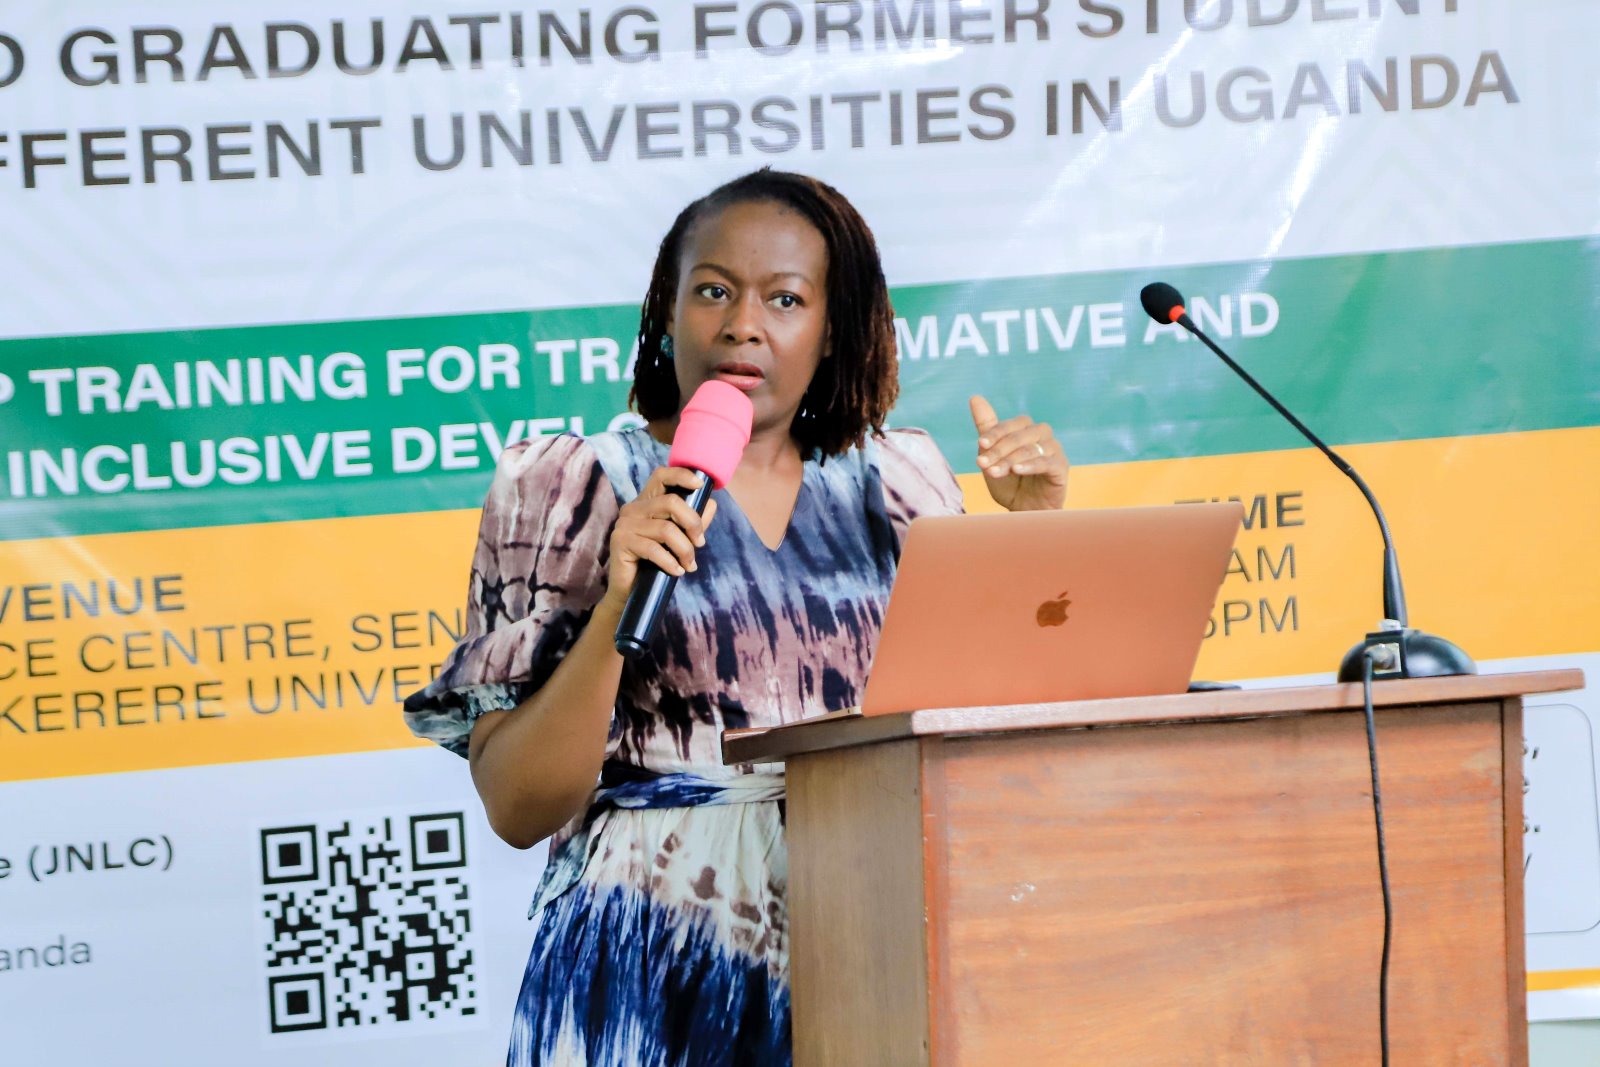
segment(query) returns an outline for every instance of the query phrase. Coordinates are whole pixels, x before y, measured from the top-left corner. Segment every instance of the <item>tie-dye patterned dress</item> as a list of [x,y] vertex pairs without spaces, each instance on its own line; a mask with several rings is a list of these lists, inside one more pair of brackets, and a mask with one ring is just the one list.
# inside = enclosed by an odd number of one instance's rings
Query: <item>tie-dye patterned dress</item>
[[[695,572],[680,580],[653,657],[624,667],[602,774],[589,807],[551,840],[551,858],[530,909],[538,930],[519,995],[508,1063],[513,1066],[710,1067],[790,1063],[782,776],[780,765],[724,767],[719,756],[722,729],[781,723],[858,704],[906,527],[916,515],[959,512],[961,491],[931,439],[917,431],[894,431],[840,457],[808,462],[787,535],[776,550],[768,549],[726,491]],[[667,448],[642,429],[581,438],[562,436],[514,446],[503,456],[484,507],[469,596],[468,631],[436,681],[405,703],[411,730],[463,755],[476,717],[513,708],[545,682],[579,635],[604,590],[608,539],[620,508],[666,460]]]

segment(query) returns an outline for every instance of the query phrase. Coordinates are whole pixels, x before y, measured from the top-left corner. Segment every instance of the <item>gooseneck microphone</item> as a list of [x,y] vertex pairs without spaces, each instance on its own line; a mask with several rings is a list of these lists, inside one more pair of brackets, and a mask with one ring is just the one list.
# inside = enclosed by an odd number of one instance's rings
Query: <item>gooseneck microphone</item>
[[[691,491],[672,486],[668,491],[684,497],[697,514],[703,514],[713,491],[725,487],[738,465],[752,432],[753,410],[749,396],[735,387],[718,379],[702,383],[682,412],[667,464],[702,474],[702,485]],[[648,561],[640,561],[634,584],[614,634],[614,647],[627,658],[636,659],[648,652],[678,578]]]
[[1162,325],[1176,323],[1198,338],[1346,475],[1355,483],[1375,515],[1383,540],[1383,619],[1378,630],[1369,634],[1343,657],[1338,676],[1341,682],[1362,682],[1365,660],[1372,659],[1372,679],[1434,677],[1477,673],[1475,663],[1459,647],[1440,637],[1410,628],[1395,548],[1386,518],[1373,492],[1357,472],[1202,331],[1188,315],[1182,295],[1170,284],[1156,282],[1143,287],[1140,300],[1147,314]]

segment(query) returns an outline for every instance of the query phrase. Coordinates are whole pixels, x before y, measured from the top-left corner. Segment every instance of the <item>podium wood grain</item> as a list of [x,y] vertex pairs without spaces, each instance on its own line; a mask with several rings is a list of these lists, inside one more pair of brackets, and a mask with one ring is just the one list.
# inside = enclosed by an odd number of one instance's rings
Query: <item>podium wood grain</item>
[[[858,723],[865,743],[850,743],[850,723],[819,723],[808,753],[803,727],[783,737],[729,739],[729,755],[750,756],[781,743],[789,757],[790,907],[796,1065],[1143,1064],[1375,1064],[1378,1056],[1378,979],[1382,918],[1363,718],[1339,687],[1323,687],[1320,702],[1300,690],[1280,702],[1294,712],[1264,713],[1253,696],[1244,714],[1191,715],[1192,706],[1162,722],[1133,710],[1126,724],[1060,725],[986,730],[949,712],[935,725]],[[1522,940],[1521,693],[1581,686],[1578,672],[1550,672],[1458,686],[1432,682],[1433,701],[1379,710],[1378,738],[1395,915],[1389,1030],[1395,1064],[1522,1064],[1527,1061]],[[1085,709],[1058,704],[1056,719],[1071,724]]]
[[925,916],[918,905],[924,884],[921,795],[916,742],[904,741],[855,752],[823,752],[788,784],[790,811],[799,805],[812,815],[788,827],[791,852],[805,855],[809,861],[790,870],[789,891],[793,1011],[808,1018],[836,1020],[842,1025],[808,1027],[795,1032],[796,1061],[815,1064],[927,1062],[928,999]]

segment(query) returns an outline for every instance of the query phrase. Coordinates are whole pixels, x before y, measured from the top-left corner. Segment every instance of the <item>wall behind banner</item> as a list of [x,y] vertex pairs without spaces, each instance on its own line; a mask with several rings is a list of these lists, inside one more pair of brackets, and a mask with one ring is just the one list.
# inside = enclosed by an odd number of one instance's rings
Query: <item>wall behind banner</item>
[[[1074,507],[1240,498],[1248,516],[1196,674],[1260,680],[1324,675],[1380,611],[1376,531],[1355,490],[1195,342],[1143,319],[1137,290],[1159,277],[1187,292],[1195,316],[1373,483],[1399,540],[1414,623],[1462,644],[1487,669],[1600,664],[1600,567],[1589,550],[1599,518],[1600,139],[1587,49],[1600,15],[1586,0],[1514,5],[1476,0],[1279,0],[1275,3],[799,2],[479,8],[440,2],[401,15],[376,2],[210,5],[152,0],[131,4],[9,4],[0,20],[0,801],[23,816],[0,827],[0,1020],[21,1062],[210,1063],[222,1047],[236,1063],[488,1063],[501,1054],[530,932],[521,918],[541,860],[493,840],[459,761],[409,738],[395,704],[435,670],[457,637],[478,506],[497,455],[511,440],[625,425],[639,302],[659,239],[682,204],[733,175],[764,164],[818,174],[850,195],[877,232],[894,292],[904,394],[893,421],[931,430],[981,508],[966,395],[1052,422],[1074,460]],[[1527,729],[1530,1008],[1536,1020],[1600,1018],[1600,698],[1595,689],[1535,701]],[[1589,1029],[1535,1030],[1535,1063],[1586,1062],[1600,1047]]]

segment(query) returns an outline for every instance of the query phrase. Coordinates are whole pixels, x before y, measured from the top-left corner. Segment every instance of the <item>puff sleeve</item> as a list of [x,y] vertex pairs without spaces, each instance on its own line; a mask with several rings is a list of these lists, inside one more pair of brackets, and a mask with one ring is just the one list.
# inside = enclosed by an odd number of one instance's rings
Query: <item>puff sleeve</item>
[[951,468],[931,436],[919,429],[896,429],[887,431],[877,442],[876,464],[881,481],[885,510],[898,542],[903,544],[907,529],[912,520],[922,515],[942,515],[961,514],[964,510],[962,491]]
[[473,723],[484,713],[513,709],[544,684],[576,641],[606,589],[609,537],[619,511],[617,496],[592,447],[580,437],[558,436],[514,444],[502,454],[484,505],[471,571],[464,635],[430,685],[405,699],[403,715],[412,732],[465,757]]

